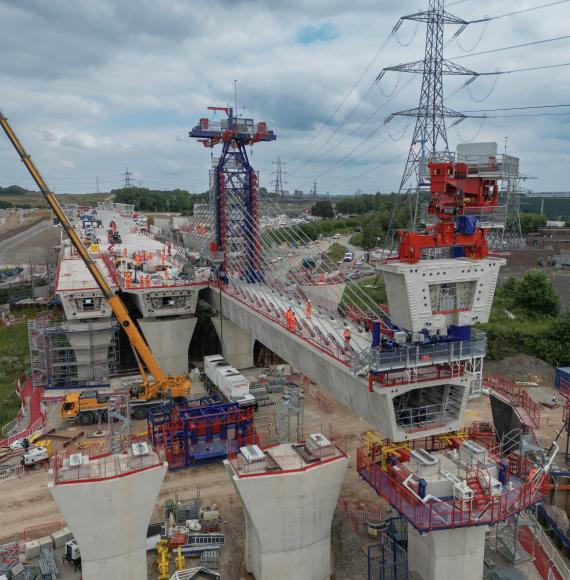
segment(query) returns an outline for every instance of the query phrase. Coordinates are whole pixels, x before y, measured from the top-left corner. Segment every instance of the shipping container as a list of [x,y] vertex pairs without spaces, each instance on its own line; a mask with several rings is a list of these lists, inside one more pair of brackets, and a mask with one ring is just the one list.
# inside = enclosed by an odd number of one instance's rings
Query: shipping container
[[570,367],[559,367],[556,369],[555,382],[556,389],[560,389],[561,385],[565,385],[570,389]]

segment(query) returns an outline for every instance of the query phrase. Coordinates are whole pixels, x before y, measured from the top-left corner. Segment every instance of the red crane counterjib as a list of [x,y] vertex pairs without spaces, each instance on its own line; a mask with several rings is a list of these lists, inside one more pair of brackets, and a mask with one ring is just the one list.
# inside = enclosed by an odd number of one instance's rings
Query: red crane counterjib
[[482,259],[488,256],[488,243],[485,231],[479,228],[472,234],[459,233],[455,231],[455,224],[451,222],[442,222],[423,233],[400,231],[400,244],[398,261],[413,263],[419,262],[422,256],[422,251],[426,249],[453,247],[463,248],[465,257],[476,259]]

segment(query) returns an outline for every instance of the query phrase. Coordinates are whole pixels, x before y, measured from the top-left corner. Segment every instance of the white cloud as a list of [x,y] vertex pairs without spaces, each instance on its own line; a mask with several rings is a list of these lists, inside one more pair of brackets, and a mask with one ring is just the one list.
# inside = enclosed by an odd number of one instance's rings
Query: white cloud
[[[206,106],[233,103],[234,79],[238,79],[238,102],[246,106],[245,114],[268,121],[278,135],[278,142],[255,145],[252,160],[261,173],[262,185],[270,181],[271,162],[279,155],[288,162],[288,187],[307,189],[319,174],[319,189],[339,193],[396,189],[404,159],[354,178],[408,148],[412,129],[397,143],[387,137],[383,122],[389,112],[416,107],[419,94],[419,77],[401,89],[408,79],[389,72],[383,86],[386,95],[399,82],[395,96],[388,100],[372,82],[381,68],[423,57],[424,24],[404,23],[398,35],[402,42],[414,39],[405,47],[392,40],[317,140],[313,138],[344,99],[386,37],[400,14],[414,12],[428,2],[376,0],[290,0],[280,3],[257,0],[214,0],[199,3],[182,0],[139,0],[135,6],[123,0],[28,0],[17,3],[0,0],[2,68],[0,78],[2,107],[45,175],[63,191],[93,191],[97,175],[102,188],[119,187],[126,167],[139,173],[144,184],[166,187],[184,186],[203,191],[207,186],[210,152],[187,138],[188,131],[206,112]],[[508,134],[509,151],[521,156],[521,170],[538,178],[531,186],[536,189],[566,189],[568,117],[515,118],[488,119],[477,139],[501,141]],[[501,76],[493,94],[483,103],[474,102],[464,89],[454,93],[464,80],[445,79],[449,107],[461,110],[564,102],[570,67]],[[475,52],[564,34],[565,22],[570,10],[562,5],[491,22]],[[503,70],[568,61],[569,41],[458,59],[461,65],[480,71]],[[509,11],[503,1],[485,0],[452,5],[449,10],[466,19]],[[0,145],[0,171],[29,185],[5,143]],[[462,137],[472,137],[479,128],[479,120],[468,120],[448,132],[451,147]],[[322,41],[305,44],[297,41],[302,30],[335,32]],[[492,81],[486,76],[470,86],[474,98],[485,97]],[[461,46],[469,48],[477,42],[480,29],[465,30]],[[454,41],[445,47],[447,56],[464,55]],[[390,131],[396,136],[405,126],[394,121]],[[516,5],[522,8],[537,4],[529,0]]]

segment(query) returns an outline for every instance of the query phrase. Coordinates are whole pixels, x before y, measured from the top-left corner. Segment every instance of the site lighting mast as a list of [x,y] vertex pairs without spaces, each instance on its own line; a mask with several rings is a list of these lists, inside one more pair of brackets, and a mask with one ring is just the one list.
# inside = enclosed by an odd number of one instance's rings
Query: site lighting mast
[[238,118],[231,107],[208,107],[209,110],[225,113],[226,117],[217,122],[202,117],[199,122],[189,133],[189,137],[198,139],[205,147],[212,148],[218,144],[223,145],[220,156],[211,172],[211,191],[213,196],[215,221],[215,244],[217,252],[222,254],[221,269],[252,282],[263,280],[261,253],[258,175],[251,165],[245,147],[259,142],[276,141],[276,135],[267,128],[267,124],[262,121],[255,124],[253,119]]

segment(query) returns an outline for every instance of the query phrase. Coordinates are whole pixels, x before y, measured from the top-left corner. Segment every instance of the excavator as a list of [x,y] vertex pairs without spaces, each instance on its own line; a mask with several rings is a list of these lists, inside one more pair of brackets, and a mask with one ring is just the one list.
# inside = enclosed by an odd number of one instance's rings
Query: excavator
[[[43,178],[22,145],[5,117],[0,113],[0,124],[33,179],[39,188],[51,209],[61,224],[76,251],[82,259],[112,310],[119,324],[127,336],[135,354],[142,380],[130,387],[129,392],[133,417],[141,419],[147,416],[146,406],[160,400],[171,399],[176,401],[187,400],[192,382],[185,376],[168,376],[154,357],[144,338],[130,316],[120,296],[113,291],[99,267],[83,243],[54,195],[47,186]],[[88,425],[94,422],[98,417],[107,418],[107,410],[108,396],[94,393],[80,393],[76,392],[67,394],[62,405],[61,414],[63,419],[76,419],[81,425]]]

